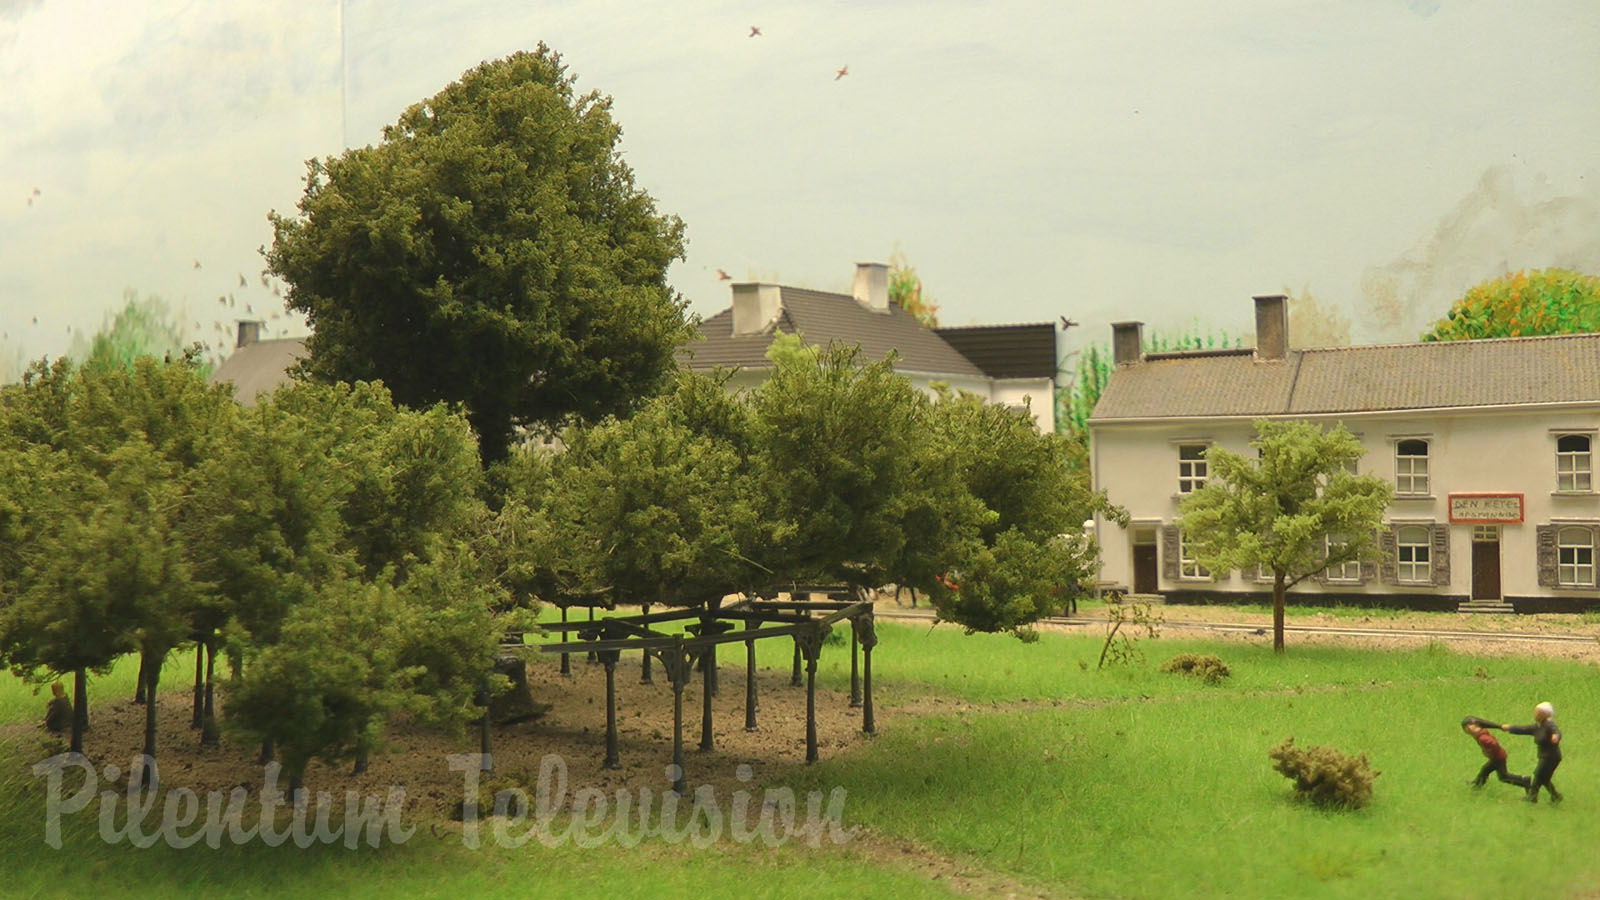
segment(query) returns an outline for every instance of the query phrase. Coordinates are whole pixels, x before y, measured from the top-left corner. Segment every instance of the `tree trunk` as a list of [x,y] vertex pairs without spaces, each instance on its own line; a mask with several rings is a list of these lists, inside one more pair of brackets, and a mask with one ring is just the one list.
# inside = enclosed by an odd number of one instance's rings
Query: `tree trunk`
[[270,739],[267,739],[262,742],[258,756],[258,764],[265,766],[273,761],[275,754],[274,742]]
[[153,766],[157,751],[156,741],[158,704],[157,694],[161,665],[161,661],[141,654],[142,663],[141,667],[148,670],[146,694],[146,712],[143,749],[145,770],[141,780],[147,789],[155,789],[155,772]]
[[206,657],[206,665],[201,742],[201,747],[217,747],[221,743],[215,715],[214,693],[215,645],[216,637],[214,633],[206,642],[203,647]]
[[1284,571],[1275,569],[1274,574],[1273,609],[1273,625],[1274,647],[1275,653],[1282,654],[1285,650],[1284,628],[1285,624],[1285,599],[1286,589],[1285,585],[1286,577]]
[[204,641],[197,638],[196,645],[196,658],[193,691],[193,705],[191,721],[191,728],[196,729],[201,728],[203,723],[204,707]]
[[86,670],[81,668],[74,671],[74,690],[73,715],[69,751],[75,753],[83,753],[84,733],[88,726],[86,684]]
[[134,702],[138,704],[142,704],[146,703],[147,664],[144,656],[141,652],[140,661],[140,666],[136,681],[136,686]]

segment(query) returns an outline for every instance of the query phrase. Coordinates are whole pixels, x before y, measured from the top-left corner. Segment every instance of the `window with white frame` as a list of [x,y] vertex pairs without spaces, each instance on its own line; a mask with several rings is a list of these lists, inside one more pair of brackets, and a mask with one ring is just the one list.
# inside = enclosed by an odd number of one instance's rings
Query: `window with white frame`
[[1593,535],[1590,529],[1585,527],[1564,527],[1557,532],[1557,584],[1566,587],[1592,587],[1596,585]]
[[[1359,582],[1361,575],[1361,565],[1359,560],[1352,560],[1332,565],[1325,570],[1325,576],[1328,581],[1351,582]],[[1325,539],[1325,558],[1331,558],[1346,547],[1347,543],[1344,539],[1330,536]]]
[[1428,463],[1429,445],[1428,441],[1419,439],[1409,439],[1396,442],[1396,495],[1427,495],[1429,491],[1429,480]]
[[1397,579],[1404,583],[1431,583],[1431,539],[1430,528],[1423,526],[1405,526],[1398,529],[1396,535]]
[[1593,470],[1592,437],[1585,434],[1558,435],[1556,455],[1557,492],[1590,492],[1593,488]]
[[1178,537],[1179,557],[1179,574],[1181,578],[1192,579],[1210,578],[1210,572],[1202,567],[1192,555],[1190,544],[1180,530]]
[[1189,494],[1203,487],[1208,476],[1208,470],[1205,458],[1207,444],[1181,444],[1179,448],[1179,494]]

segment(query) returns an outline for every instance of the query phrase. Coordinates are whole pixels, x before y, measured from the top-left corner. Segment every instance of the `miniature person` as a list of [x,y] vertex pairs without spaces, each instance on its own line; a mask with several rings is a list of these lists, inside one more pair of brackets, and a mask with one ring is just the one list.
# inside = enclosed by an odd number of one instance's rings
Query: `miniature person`
[[1553,706],[1548,702],[1542,702],[1536,705],[1534,712],[1535,724],[1524,726],[1507,726],[1503,724],[1499,727],[1509,733],[1533,736],[1537,747],[1537,764],[1533,774],[1526,799],[1537,804],[1540,787],[1548,789],[1552,802],[1559,803],[1563,796],[1554,788],[1551,777],[1563,758],[1560,747],[1561,733],[1555,722]]
[[1488,729],[1498,727],[1498,725],[1476,717],[1469,716],[1463,719],[1461,725],[1463,730],[1477,742],[1487,760],[1472,782],[1474,787],[1481,788],[1485,785],[1490,774],[1495,773],[1501,782],[1516,785],[1526,790],[1530,784],[1528,777],[1510,774],[1507,769],[1507,753]]
[[73,708],[71,703],[67,698],[61,684],[58,680],[51,685],[52,697],[48,702],[44,722],[46,729],[52,733],[59,734],[63,733],[71,727],[73,715]]

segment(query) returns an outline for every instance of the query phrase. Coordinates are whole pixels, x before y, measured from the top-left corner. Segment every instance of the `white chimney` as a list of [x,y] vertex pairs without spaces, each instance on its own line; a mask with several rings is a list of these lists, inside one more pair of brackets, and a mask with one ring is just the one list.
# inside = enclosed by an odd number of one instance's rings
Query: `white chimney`
[[852,294],[857,301],[873,312],[888,313],[889,309],[888,286],[888,265],[881,263],[857,263],[852,290]]
[[775,284],[751,283],[737,283],[732,285],[733,305],[733,336],[762,334],[777,321],[782,309],[781,302],[780,286]]

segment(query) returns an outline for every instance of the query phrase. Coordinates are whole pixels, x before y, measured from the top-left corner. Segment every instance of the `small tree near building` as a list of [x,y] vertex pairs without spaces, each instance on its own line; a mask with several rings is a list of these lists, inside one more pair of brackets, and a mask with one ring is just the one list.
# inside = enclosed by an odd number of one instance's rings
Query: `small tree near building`
[[1190,553],[1201,567],[1212,572],[1271,570],[1273,574],[1274,651],[1284,651],[1284,605],[1287,590],[1322,571],[1345,563],[1376,558],[1376,532],[1393,489],[1380,478],[1351,474],[1355,463],[1363,454],[1361,443],[1339,424],[1329,431],[1309,422],[1257,420],[1254,442],[1260,458],[1254,460],[1213,446],[1205,454],[1213,477],[1180,503],[1178,523]]

